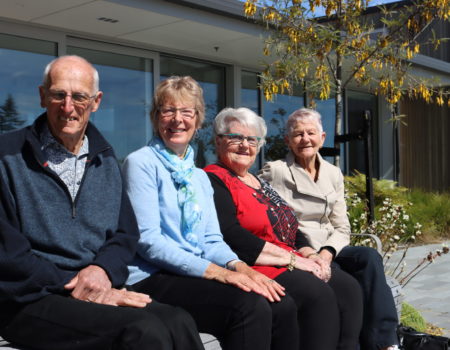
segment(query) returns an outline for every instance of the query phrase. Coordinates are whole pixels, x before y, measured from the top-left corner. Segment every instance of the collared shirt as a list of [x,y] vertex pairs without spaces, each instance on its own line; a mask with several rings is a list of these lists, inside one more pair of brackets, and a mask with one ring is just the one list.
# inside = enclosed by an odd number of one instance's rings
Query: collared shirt
[[77,155],[70,152],[54,138],[47,125],[41,137],[41,148],[48,160],[48,165],[61,179],[66,184],[73,201],[75,198],[81,183],[84,174],[86,162],[89,150],[89,144],[87,136],[84,136],[83,143]]

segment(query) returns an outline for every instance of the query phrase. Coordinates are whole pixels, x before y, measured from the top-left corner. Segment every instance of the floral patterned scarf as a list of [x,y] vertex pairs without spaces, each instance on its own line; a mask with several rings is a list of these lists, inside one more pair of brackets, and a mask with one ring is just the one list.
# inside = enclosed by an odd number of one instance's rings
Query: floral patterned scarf
[[194,161],[194,149],[189,144],[184,158],[180,159],[175,153],[168,149],[160,138],[154,136],[149,145],[155,152],[156,155],[170,173],[177,189],[178,204],[182,213],[182,222],[181,224],[183,237],[195,247],[198,245],[198,237],[195,232],[196,228],[202,217],[202,210],[196,199],[194,187],[191,180],[195,168]]

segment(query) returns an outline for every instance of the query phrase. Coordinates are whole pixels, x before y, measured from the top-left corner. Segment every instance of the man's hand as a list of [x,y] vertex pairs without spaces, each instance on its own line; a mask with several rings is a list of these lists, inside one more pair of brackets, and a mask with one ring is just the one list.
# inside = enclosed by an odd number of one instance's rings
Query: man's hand
[[119,306],[126,306],[130,307],[143,308],[152,301],[149,295],[144,294],[135,292],[129,291],[125,289],[120,289],[111,288],[110,290],[103,292],[98,296],[97,300],[93,300],[93,302],[106,305]]
[[101,267],[94,265],[90,265],[79,271],[77,275],[68,283],[66,284],[64,288],[71,291],[71,296],[76,299],[90,301],[96,301],[105,292],[111,290],[112,285],[107,274]]
[[281,300],[281,297],[285,295],[285,288],[277,282],[269,278],[263,274],[253,269],[243,262],[239,262],[235,264],[236,271],[246,275],[256,283],[257,283],[262,290],[264,295],[268,300],[272,302]]
[[72,290],[71,295],[73,298],[89,302],[93,302],[101,304],[117,306],[144,307],[151,302],[151,298],[145,294],[128,291],[125,289],[118,289],[112,288],[112,285],[106,273],[101,267],[94,265],[90,265],[80,271],[70,282],[65,285],[65,289]]

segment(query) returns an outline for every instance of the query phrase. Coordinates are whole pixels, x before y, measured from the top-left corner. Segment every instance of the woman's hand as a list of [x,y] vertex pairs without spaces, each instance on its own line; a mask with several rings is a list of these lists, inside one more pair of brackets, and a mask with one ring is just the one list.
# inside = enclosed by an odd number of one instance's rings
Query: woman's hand
[[235,264],[236,271],[237,271],[246,275],[256,283],[257,283],[264,293],[263,296],[272,302],[281,300],[281,297],[285,295],[285,288],[275,281],[269,278],[263,274],[253,269],[243,262],[239,262]]
[[298,256],[296,256],[295,268],[301,270],[310,272],[317,277],[322,280],[326,282],[329,280],[330,276],[326,269],[325,271],[319,263],[311,259]]
[[325,282],[328,282],[331,277],[331,269],[330,265],[332,260],[327,259],[323,258],[321,254],[311,254],[308,258],[316,263],[321,267],[322,273]]
[[333,254],[326,249],[322,249],[324,250],[321,250],[319,254],[318,254],[321,259],[322,259],[330,265],[333,260]]
[[254,281],[246,274],[239,272],[232,271],[221,267],[215,264],[211,263],[207,268],[204,274],[204,278],[217,281],[226,284],[232,285],[243,290],[247,292],[251,292],[252,291],[265,297],[269,299],[269,295],[259,284]]

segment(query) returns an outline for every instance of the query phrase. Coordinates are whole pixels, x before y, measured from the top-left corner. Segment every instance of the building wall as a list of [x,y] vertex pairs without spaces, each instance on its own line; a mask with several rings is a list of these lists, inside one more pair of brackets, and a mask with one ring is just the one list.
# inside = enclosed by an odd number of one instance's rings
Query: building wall
[[[197,152],[197,166],[203,166],[215,161],[214,146],[212,136],[212,120],[223,107],[248,107],[264,117],[269,127],[269,136],[273,139],[260,154],[255,164],[255,171],[267,160],[264,156],[273,143],[280,141],[284,144],[282,132],[287,116],[296,109],[305,106],[302,91],[295,91],[294,96],[280,95],[271,103],[262,99],[258,84],[258,71],[236,64],[231,64],[194,57],[176,55],[144,45],[140,47],[135,43],[129,45],[110,42],[105,38],[101,41],[68,32],[62,29],[44,28],[17,22],[13,23],[0,18],[0,56],[2,64],[0,68],[0,134],[31,124],[37,116],[43,112],[39,102],[38,87],[41,83],[44,66],[57,56],[68,54],[76,54],[84,57],[94,64],[100,75],[100,88],[104,93],[100,109],[91,115],[91,120],[99,129],[113,146],[119,159],[123,160],[131,152],[146,144],[152,136],[152,128],[148,118],[154,86],[161,80],[170,75],[189,75],[198,81],[203,88],[206,107],[206,121],[192,143]],[[334,136],[334,100],[318,101],[317,106],[324,119],[324,127],[329,137],[327,141],[331,144]],[[8,99],[13,100],[13,108],[10,114],[16,113],[15,120],[6,120],[1,109]]]
[[[220,109],[226,106],[244,106],[252,109],[265,118],[268,125],[270,139],[257,162],[257,167],[270,160],[279,143],[283,143],[282,131],[285,120],[292,111],[307,104],[307,100],[301,91],[292,96],[280,95],[272,102],[265,101],[258,87],[259,60],[256,53],[261,55],[262,49],[248,43],[260,43],[260,28],[249,22],[215,12],[210,13],[204,9],[192,8],[161,0],[130,2],[107,1],[109,10],[120,18],[117,32],[112,32],[110,23],[99,22],[89,10],[96,2],[80,5],[83,9],[68,7],[63,12],[67,23],[51,11],[45,15],[37,16],[32,9],[35,4],[34,0],[23,0],[23,4],[8,6],[0,3],[0,56],[2,60],[0,67],[0,107],[5,102],[9,95],[13,96],[22,124],[15,123],[15,128],[30,124],[41,111],[36,87],[40,84],[43,67],[51,58],[68,53],[86,54],[101,71],[101,88],[106,92],[101,108],[92,118],[113,145],[120,159],[145,143],[153,135],[148,118],[153,87],[168,74],[190,74],[200,81],[207,96],[208,118],[201,136],[194,141],[199,147],[202,160],[199,164],[210,162],[215,158],[210,137],[210,121]],[[378,123],[374,132],[374,150],[377,155],[374,161],[375,174],[382,178],[396,179],[396,132],[386,120],[390,118],[389,111],[379,98],[376,119]],[[334,98],[324,101],[317,101],[317,108],[322,115],[327,137],[325,146],[332,147],[334,136]],[[359,157],[360,153],[342,145],[341,151],[343,171],[347,173],[352,171],[352,157]],[[90,18],[90,26],[79,27],[79,21],[69,20],[75,18],[72,11],[84,11],[85,16]],[[450,79],[450,65],[435,58],[431,63],[427,61],[421,67],[432,68],[436,62],[445,64],[443,77]],[[143,25],[143,32],[137,38],[134,32],[120,26]],[[194,41],[207,41],[199,46],[191,45],[191,41],[183,40],[187,36]],[[352,130],[352,121],[347,121],[344,133]],[[165,31],[156,24],[156,20],[165,22]],[[166,16],[179,16],[179,21],[174,21]],[[428,69],[428,74],[436,74],[436,70]],[[147,25],[157,32],[144,30]],[[8,131],[0,125],[0,133]],[[146,9],[134,8],[143,4]],[[450,81],[443,81],[443,85],[449,85]],[[208,34],[209,42],[202,34]],[[98,8],[99,14],[106,9]],[[161,38],[162,32],[169,36]],[[222,1],[213,1],[222,6]],[[365,92],[357,90],[359,96]]]
[[428,104],[419,100],[409,100],[401,102],[400,113],[407,115],[405,121],[407,125],[400,125],[400,142],[399,146],[400,154],[400,185],[412,188],[420,188],[431,191],[450,191],[450,141],[449,137],[450,133],[450,109],[448,106],[444,107],[440,107],[435,104]]
[[[433,45],[426,45],[422,46],[421,51],[422,54],[450,63],[450,41],[444,41],[438,48],[434,48]],[[423,34],[423,38],[429,38],[433,36],[433,30],[437,38],[448,38],[450,35],[450,22],[446,21],[440,21],[432,24]]]

